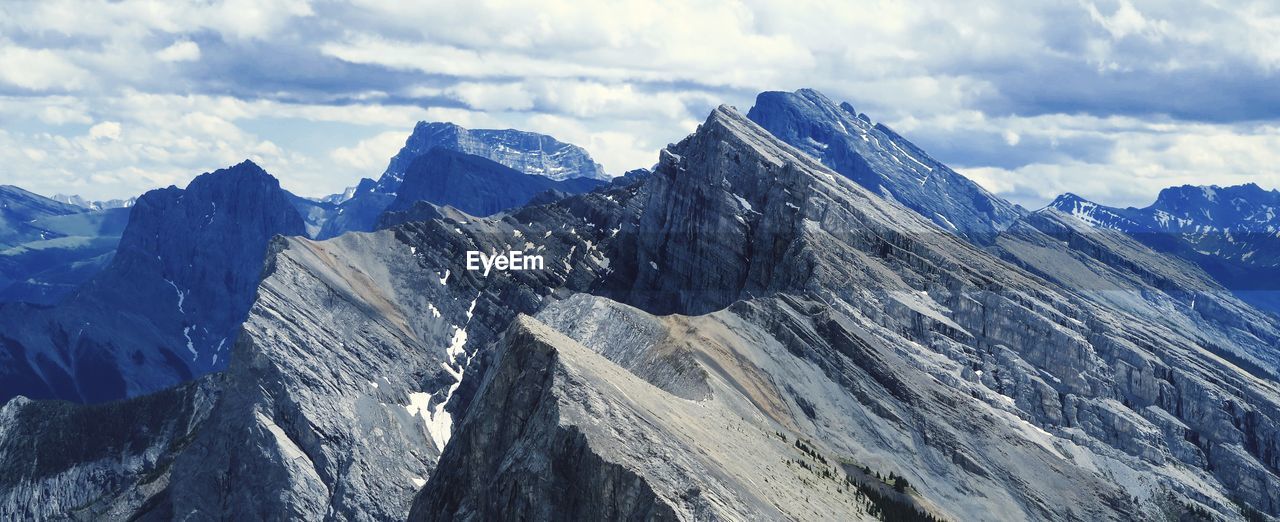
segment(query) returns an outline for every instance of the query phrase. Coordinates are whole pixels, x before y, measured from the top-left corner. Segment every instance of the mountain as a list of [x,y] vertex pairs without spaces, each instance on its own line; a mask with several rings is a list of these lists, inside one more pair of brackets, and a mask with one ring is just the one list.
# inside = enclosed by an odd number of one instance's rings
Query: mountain
[[319,200],[321,202],[336,205],[340,204],[352,198],[356,193],[357,189],[356,185],[351,187],[348,187],[341,193],[332,194],[324,197]]
[[392,159],[377,184],[375,191],[386,193],[396,192],[406,172],[415,159],[434,148],[439,147],[484,157],[530,175],[539,175],[555,180],[563,180],[580,177],[604,180],[610,179],[600,165],[594,162],[586,151],[575,145],[560,142],[550,136],[518,130],[467,129],[452,123],[430,122],[419,122],[401,150]]
[[102,269],[111,259],[127,219],[128,209],[88,210],[40,196],[12,186],[0,186],[0,302],[20,301],[41,304],[54,304]]
[[758,95],[748,117],[780,139],[815,158],[833,170],[886,198],[895,200],[923,215],[943,228],[980,243],[989,242],[996,234],[1026,212],[1021,208],[993,195],[975,183],[934,159],[883,124],[872,124],[870,118],[857,112],[847,103],[837,104],[818,92],[808,88],[792,92],[765,92]]
[[[469,130],[453,124],[420,122],[378,181],[362,180],[350,197],[340,203],[335,212],[330,212],[317,238],[328,239],[350,231],[371,231],[378,225],[379,219],[393,202],[399,201],[394,213],[410,209],[415,199],[438,204],[462,204],[459,208],[477,215],[486,215],[528,202],[533,196],[550,190],[562,194],[573,194],[587,191],[610,179],[585,151],[577,146],[560,142],[549,136],[517,130]],[[400,189],[418,159],[438,149],[456,152],[477,158],[469,161],[437,161],[420,167],[432,172],[422,180],[428,184],[417,185],[409,194]],[[499,183],[485,179],[485,175],[498,175],[507,182]],[[512,176],[512,170],[528,177]]]
[[55,200],[59,202],[97,211],[120,208],[128,208],[132,206],[136,203],[137,198],[133,197],[124,199],[98,200],[87,200],[78,195],[55,194],[51,199]]
[[526,174],[485,158],[440,147],[436,147],[414,160],[407,168],[395,199],[385,210],[393,212],[406,210],[419,200],[438,205],[448,205],[471,215],[485,216],[525,204],[536,194],[552,190],[570,194],[586,192],[607,182],[591,178],[570,178],[558,181],[544,176]]
[[225,367],[231,342],[254,298],[268,241],[277,234],[303,235],[304,223],[275,179],[253,163],[248,162],[196,177],[185,190],[172,187],[147,192],[131,207],[129,220],[109,265],[55,307],[41,307],[20,303],[0,304],[0,373],[0,397],[58,398],[81,402],[100,402],[152,392]]
[[40,226],[40,220],[55,217],[82,213],[83,209],[72,205],[61,203],[10,185],[0,185],[0,248],[10,248],[34,240],[41,240],[56,236],[56,233]]
[[[719,107],[691,136],[663,150],[653,172],[594,191],[481,219],[436,206],[432,218],[319,242],[292,236],[271,241],[266,269],[225,371],[179,388],[107,405],[76,406],[17,398],[0,409],[0,517],[23,519],[75,515],[101,519],[209,517],[319,519],[743,519],[955,519],[1120,520],[1240,518],[1240,506],[1273,516],[1280,513],[1280,392],[1276,321],[1243,304],[1193,266],[1163,255],[1118,232],[1096,233],[1064,213],[1024,215],[982,248],[835,172],[728,107]],[[518,249],[545,256],[542,270],[467,271],[466,252]],[[80,422],[118,418],[95,444],[64,441]]]
[[320,235],[324,226],[338,209],[338,204],[328,202],[324,200],[315,200],[287,193],[287,197],[296,211],[303,219],[305,226],[305,233],[307,237],[316,237]]
[[350,231],[370,231],[375,228],[379,218],[396,198],[396,194],[372,191],[375,181],[366,178],[362,180],[360,186],[366,190],[358,190],[355,196],[336,206],[334,210],[328,212],[318,234],[311,235],[318,239],[329,239]]
[[1069,193],[1057,198],[1047,207],[1072,216],[1095,228],[1120,231],[1155,249],[1184,259],[1200,267],[1241,298],[1273,313],[1280,313],[1280,252],[1280,191],[1261,189],[1256,183],[1229,187],[1185,185],[1162,190],[1153,204],[1142,208],[1120,208],[1103,206]]

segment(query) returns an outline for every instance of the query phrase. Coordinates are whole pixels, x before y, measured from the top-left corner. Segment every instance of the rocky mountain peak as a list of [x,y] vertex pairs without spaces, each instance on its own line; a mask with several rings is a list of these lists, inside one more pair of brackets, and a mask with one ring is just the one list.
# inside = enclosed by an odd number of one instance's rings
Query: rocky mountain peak
[[533,196],[546,191],[560,191],[566,193],[580,193],[605,183],[591,178],[574,178],[558,181],[546,177],[526,174],[484,157],[437,146],[416,159],[408,168],[395,200],[387,208],[387,213],[408,210],[416,202],[423,201],[438,205],[448,205],[474,216],[486,216],[527,203]]
[[578,146],[561,142],[550,136],[536,133],[511,129],[468,129],[449,122],[419,122],[401,150],[393,157],[375,189],[384,193],[395,193],[403,179],[405,172],[414,159],[436,147],[442,147],[487,158],[527,174],[539,175],[558,180],[580,177],[608,179],[601,166],[592,160],[587,152]]
[[129,211],[129,219],[110,264],[56,307],[19,314],[26,319],[20,324],[0,323],[15,357],[22,386],[0,390],[6,393],[92,402],[113,400],[154,391],[225,367],[236,332],[254,300],[268,243],[275,235],[304,235],[306,226],[279,181],[248,160],[235,166],[198,176],[183,189],[171,187],[146,192]]
[[929,156],[909,141],[883,124],[872,124],[869,117],[858,113],[847,103],[838,104],[813,89],[802,89],[795,92],[766,92],[758,95],[755,106],[748,112],[748,117],[788,144],[819,160],[833,170],[881,196],[895,200],[923,215],[943,228],[978,243],[985,243],[1023,214],[1024,210],[996,196]]

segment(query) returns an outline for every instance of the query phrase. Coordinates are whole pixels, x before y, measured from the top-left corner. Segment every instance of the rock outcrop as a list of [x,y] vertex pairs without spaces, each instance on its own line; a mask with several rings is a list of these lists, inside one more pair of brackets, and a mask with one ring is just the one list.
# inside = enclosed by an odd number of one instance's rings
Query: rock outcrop
[[487,216],[528,203],[534,196],[547,191],[555,191],[565,195],[583,193],[606,183],[592,178],[570,178],[558,181],[544,176],[526,174],[485,158],[436,146],[415,160],[407,168],[395,198],[385,211],[392,212],[407,210],[416,202],[423,201],[436,205],[453,207],[473,216]]
[[[610,179],[584,150],[574,145],[560,142],[549,136],[517,130],[469,130],[451,123],[432,123],[420,122],[399,152],[392,158],[386,171],[377,181],[364,180],[330,214],[317,237],[325,240],[349,231],[373,231],[380,223],[395,224],[418,201],[441,205],[450,205],[474,215],[483,216],[527,203],[536,195],[549,191],[561,194],[585,193]],[[382,220],[386,211],[402,216]],[[418,178],[410,181],[407,189],[401,186],[409,178]]]

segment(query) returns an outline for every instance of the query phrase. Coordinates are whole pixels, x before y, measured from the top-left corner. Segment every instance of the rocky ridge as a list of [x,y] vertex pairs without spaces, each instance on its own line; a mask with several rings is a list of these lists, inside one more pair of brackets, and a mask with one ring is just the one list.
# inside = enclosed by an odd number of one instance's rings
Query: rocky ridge
[[[868,494],[871,472],[907,477],[902,501],[945,518],[1157,519],[1205,512],[1236,519],[1234,500],[1271,515],[1280,511],[1275,422],[1279,396],[1265,342],[1276,325],[1239,315],[1249,310],[1210,280],[1120,234],[1090,235],[1057,218],[1016,220],[988,249],[975,246],[904,207],[875,194],[779,140],[729,107],[720,107],[691,137],[664,150],[653,173],[596,191],[481,219],[437,207],[433,218],[325,242],[280,239],[224,379],[232,381],[190,443],[172,461],[165,490],[150,497],[174,513],[233,518],[263,513],[334,519],[475,518],[502,511],[551,520],[559,513],[668,519],[731,518],[746,513],[874,517]],[[547,270],[479,275],[459,267],[465,250],[499,251],[515,247],[547,254]],[[25,478],[13,496],[79,471],[75,463]],[[1063,282],[1088,274],[1112,286],[1079,289]],[[548,496],[557,486],[581,487],[579,496]],[[746,446],[761,462],[741,458],[731,446]],[[1151,320],[1160,310],[1183,310],[1165,322]],[[1067,275],[1049,280],[1059,263]]]
[[1156,250],[1185,260],[1199,267],[1239,297],[1264,310],[1280,314],[1280,228],[1280,191],[1260,189],[1255,183],[1231,187],[1205,186],[1183,186],[1163,189],[1152,206],[1121,208],[1103,206],[1070,193],[1057,197],[1047,208],[1070,215],[1094,228],[1121,231]]
[[867,115],[855,111],[847,102],[838,105],[820,93],[810,89],[801,89],[794,92],[761,92],[747,116],[777,137],[880,196],[896,201],[926,217],[943,229],[979,243],[986,243],[1026,211],[994,195],[935,159],[883,124],[873,124]]

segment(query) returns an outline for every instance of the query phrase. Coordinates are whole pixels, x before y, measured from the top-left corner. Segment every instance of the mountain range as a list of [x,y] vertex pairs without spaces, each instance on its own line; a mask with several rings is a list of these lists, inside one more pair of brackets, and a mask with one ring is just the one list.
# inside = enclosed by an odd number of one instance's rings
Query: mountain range
[[116,208],[92,210],[52,200],[12,186],[0,186],[0,303],[21,301],[38,304],[54,304],[86,281],[110,262],[128,218],[128,209]]
[[[1203,267],[1056,205],[1031,213],[990,194],[852,108],[806,90],[761,94],[747,115],[721,105],[688,137],[659,151],[655,168],[567,192],[552,175],[529,185],[550,197],[475,190],[477,184],[538,174],[515,167],[545,160],[545,145],[497,156],[408,144],[419,155],[396,170],[391,192],[369,179],[336,209],[385,202],[370,230],[308,240],[300,204],[249,162],[140,197],[111,266],[56,308],[5,308],[3,368],[63,364],[66,353],[113,353],[79,342],[36,349],[7,335],[32,322],[60,321],[62,335],[90,315],[60,311],[91,298],[112,305],[93,317],[175,318],[155,279],[172,284],[179,312],[227,305],[215,323],[237,319],[220,370],[129,389],[128,399],[86,406],[19,396],[0,407],[0,518],[444,520],[462,519],[1183,520],[1280,516],[1280,320],[1242,300]],[[544,256],[544,269],[484,274],[465,268],[466,253],[518,250]],[[122,365],[118,357],[86,366],[73,399],[83,400],[99,369]],[[203,228],[186,247],[165,240]],[[419,125],[413,135],[434,136],[448,127]],[[210,226],[244,220],[243,231]],[[471,216],[458,205],[497,210]],[[430,191],[457,182],[471,189]]]
[[136,202],[137,198],[133,197],[121,199],[101,200],[88,200],[78,195],[56,194],[50,198],[59,202],[68,204],[95,211],[119,208],[127,208],[133,206]]
[[1242,299],[1270,312],[1280,314],[1280,191],[1262,189],[1254,183],[1229,187],[1207,186],[1198,187],[1186,185],[1162,190],[1153,204],[1143,208],[1119,208],[1102,206],[1070,193],[1057,197],[1048,207],[1074,216],[1096,228],[1120,231],[1159,251],[1184,259],[1200,267]]

